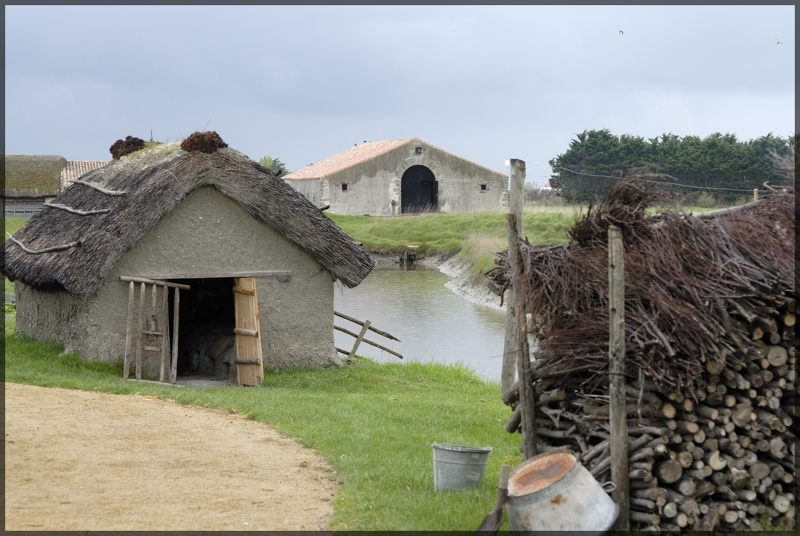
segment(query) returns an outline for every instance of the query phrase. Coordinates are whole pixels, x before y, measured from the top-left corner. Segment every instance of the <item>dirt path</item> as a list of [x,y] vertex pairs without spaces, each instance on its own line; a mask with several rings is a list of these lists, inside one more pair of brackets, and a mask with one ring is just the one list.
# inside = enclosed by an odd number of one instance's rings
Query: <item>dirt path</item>
[[326,522],[332,510],[332,500],[338,487],[335,473],[317,453],[240,414],[179,405],[173,402],[138,396],[127,396],[5,383],[5,530],[317,530],[329,527]]

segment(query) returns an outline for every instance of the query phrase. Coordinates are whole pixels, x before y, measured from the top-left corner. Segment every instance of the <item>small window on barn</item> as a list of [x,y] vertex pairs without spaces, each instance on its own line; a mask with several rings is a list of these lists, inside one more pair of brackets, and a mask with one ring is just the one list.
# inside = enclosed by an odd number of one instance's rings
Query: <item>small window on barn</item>
[[422,154],[423,147],[415,147],[415,154],[418,155]]
[[481,192],[485,192],[487,189],[487,185],[485,184],[481,184],[480,187]]
[[341,186],[343,192],[348,190],[348,184],[344,183],[343,182]]

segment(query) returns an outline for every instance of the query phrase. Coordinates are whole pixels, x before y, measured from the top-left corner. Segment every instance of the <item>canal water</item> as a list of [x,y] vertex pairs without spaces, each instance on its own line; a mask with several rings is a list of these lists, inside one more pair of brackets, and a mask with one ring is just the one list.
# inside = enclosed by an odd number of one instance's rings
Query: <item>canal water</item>
[[[504,329],[504,312],[495,308],[474,304],[444,287],[450,278],[435,267],[420,265],[395,265],[377,265],[360,285],[352,289],[336,285],[335,310],[362,321],[369,320],[373,326],[397,337],[401,342],[390,341],[369,330],[366,338],[385,346],[403,355],[403,361],[438,362],[446,364],[461,363],[473,369],[485,380],[499,381],[502,361]],[[362,342],[356,353],[383,362],[402,362],[395,356]],[[335,329],[336,347],[349,351],[353,346],[354,338]],[[336,316],[336,324],[357,334],[362,327]]]

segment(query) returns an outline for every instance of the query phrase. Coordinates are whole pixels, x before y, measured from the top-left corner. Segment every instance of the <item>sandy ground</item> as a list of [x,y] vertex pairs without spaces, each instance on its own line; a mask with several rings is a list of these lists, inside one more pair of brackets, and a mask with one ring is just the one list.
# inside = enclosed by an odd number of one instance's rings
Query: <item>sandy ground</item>
[[336,474],[317,453],[240,414],[179,405],[174,402],[139,396],[127,396],[5,383],[5,530],[315,530],[326,529],[338,483]]

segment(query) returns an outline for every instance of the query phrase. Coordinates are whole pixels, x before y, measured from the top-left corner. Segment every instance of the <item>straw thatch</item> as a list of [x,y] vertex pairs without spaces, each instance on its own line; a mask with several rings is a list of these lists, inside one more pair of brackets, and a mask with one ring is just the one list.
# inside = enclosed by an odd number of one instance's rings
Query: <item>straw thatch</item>
[[269,170],[232,149],[224,149],[212,154],[188,153],[180,149],[177,143],[158,146],[139,155],[133,155],[82,176],[82,180],[112,191],[124,191],[126,195],[109,195],[83,184],[72,184],[53,203],[84,211],[110,210],[106,213],[84,216],[56,208],[46,208],[34,217],[13,237],[33,251],[78,242],[79,246],[40,254],[27,253],[10,239],[4,245],[5,264],[2,271],[7,277],[41,289],[64,289],[84,300],[96,292],[115,263],[129,250],[189,193],[203,186],[212,186],[237,202],[253,217],[269,225],[308,254],[349,287],[357,286],[374,267],[374,261],[364,249],[324,215],[321,211]]
[[504,288],[512,281],[521,285],[524,311],[535,318],[538,344],[534,366],[536,377],[550,385],[565,385],[578,378],[585,385],[606,385],[608,361],[608,260],[607,229],[612,224],[622,229],[625,255],[625,301],[627,373],[634,379],[644,374],[661,385],[691,395],[695,381],[711,360],[732,363],[753,351],[755,343],[750,337],[751,326],[741,317],[783,306],[787,301],[796,300],[794,168],[792,164],[786,188],[774,188],[758,202],[738,210],[695,216],[676,211],[646,217],[645,210],[655,197],[655,192],[634,180],[621,181],[609,189],[601,204],[591,207],[570,232],[570,245],[533,245],[526,240],[521,247],[522,264],[518,274],[508,274],[505,262],[507,251],[498,255],[498,266],[487,274],[497,287]]
[[4,162],[5,182],[3,196],[11,198],[31,198],[55,196],[61,192],[60,174],[67,164],[67,160],[63,156],[49,155],[5,155]]

